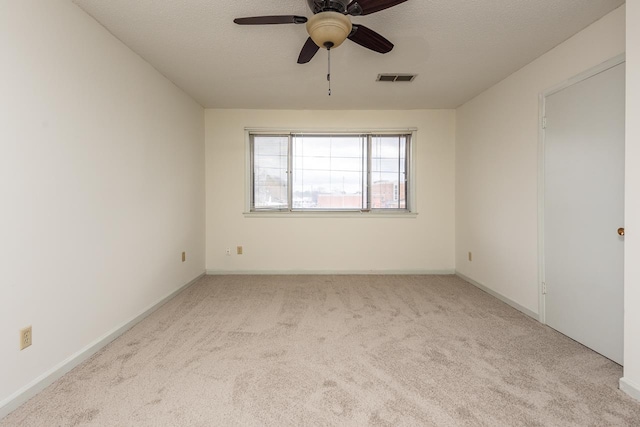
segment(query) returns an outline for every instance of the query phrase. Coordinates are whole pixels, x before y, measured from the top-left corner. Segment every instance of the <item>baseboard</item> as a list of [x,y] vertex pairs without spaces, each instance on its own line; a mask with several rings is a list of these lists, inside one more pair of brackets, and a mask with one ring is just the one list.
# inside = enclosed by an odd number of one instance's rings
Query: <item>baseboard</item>
[[640,401],[640,385],[633,382],[623,377],[619,382],[619,386],[620,390],[624,392],[633,398]]
[[21,405],[74,368],[86,360],[101,349],[138,323],[154,311],[201,278],[206,274],[204,272],[197,277],[152,305],[146,309],[140,314],[109,332],[41,375],[19,390],[0,402],[0,419],[2,419]]
[[456,271],[456,276],[457,276],[498,299],[509,305],[515,309],[539,321],[539,315],[536,313],[524,307],[512,300],[499,293],[494,291],[482,284]]
[[444,269],[442,270],[206,270],[206,275],[451,275],[455,274],[455,270]]

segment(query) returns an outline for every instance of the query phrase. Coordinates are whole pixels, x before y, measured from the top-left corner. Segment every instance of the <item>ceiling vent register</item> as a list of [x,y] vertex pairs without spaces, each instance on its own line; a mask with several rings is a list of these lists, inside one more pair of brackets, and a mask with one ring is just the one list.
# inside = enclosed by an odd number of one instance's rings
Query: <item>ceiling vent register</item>
[[385,82],[412,82],[418,76],[414,74],[379,74],[376,81]]

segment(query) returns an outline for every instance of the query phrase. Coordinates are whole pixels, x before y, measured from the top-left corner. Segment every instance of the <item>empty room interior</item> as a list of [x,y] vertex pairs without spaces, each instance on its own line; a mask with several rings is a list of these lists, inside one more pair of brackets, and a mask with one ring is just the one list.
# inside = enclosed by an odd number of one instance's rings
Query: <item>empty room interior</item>
[[640,2],[618,0],[446,0],[318,0],[252,1],[3,0],[0,4],[0,201],[0,426],[151,425],[640,425],[640,75]]

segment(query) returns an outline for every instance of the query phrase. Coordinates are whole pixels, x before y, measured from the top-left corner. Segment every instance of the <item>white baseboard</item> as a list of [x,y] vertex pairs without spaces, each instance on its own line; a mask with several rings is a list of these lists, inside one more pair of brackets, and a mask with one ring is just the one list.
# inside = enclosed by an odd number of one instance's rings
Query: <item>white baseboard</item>
[[455,274],[455,270],[443,269],[445,270],[206,270],[206,275],[451,275]]
[[619,388],[624,392],[633,398],[640,401],[640,385],[633,382],[623,377],[619,382]]
[[477,287],[487,293],[493,296],[514,308],[519,311],[539,321],[539,315],[536,313],[524,307],[512,300],[499,293],[494,291],[482,284],[458,272],[454,273],[462,279]]
[[181,292],[193,284],[206,274],[204,272],[197,277],[152,305],[146,309],[140,314],[109,332],[41,375],[2,401],[0,403],[0,419],[2,419],[21,405],[74,368],[86,360],[101,349],[138,323],[154,311]]

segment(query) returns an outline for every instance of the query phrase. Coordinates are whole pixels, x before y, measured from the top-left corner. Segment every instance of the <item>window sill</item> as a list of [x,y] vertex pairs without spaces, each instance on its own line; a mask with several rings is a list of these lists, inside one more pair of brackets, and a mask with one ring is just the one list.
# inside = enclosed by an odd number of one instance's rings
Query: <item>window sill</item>
[[324,212],[320,211],[307,212],[289,211],[276,211],[272,212],[266,211],[262,211],[258,212],[243,212],[244,217],[249,218],[404,218],[402,219],[416,218],[419,214],[415,212],[372,212],[350,211],[341,212],[337,211]]

